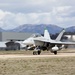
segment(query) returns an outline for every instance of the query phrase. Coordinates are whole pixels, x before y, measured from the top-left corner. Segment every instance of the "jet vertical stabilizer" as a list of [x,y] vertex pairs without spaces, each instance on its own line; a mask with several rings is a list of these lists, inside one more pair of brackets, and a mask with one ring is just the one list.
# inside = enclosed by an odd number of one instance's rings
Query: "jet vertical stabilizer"
[[64,28],[58,36],[57,35],[56,41],[60,41],[62,36],[63,36],[64,31],[65,32]]
[[47,40],[52,40],[49,33],[47,29],[45,29],[44,34],[44,38],[49,39]]

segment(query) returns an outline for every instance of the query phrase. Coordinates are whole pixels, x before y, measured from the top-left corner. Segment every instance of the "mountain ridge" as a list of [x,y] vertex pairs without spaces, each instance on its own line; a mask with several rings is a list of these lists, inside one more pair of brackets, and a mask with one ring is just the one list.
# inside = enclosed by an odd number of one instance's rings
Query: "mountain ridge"
[[[3,30],[5,29],[0,28],[0,32],[21,32],[34,33],[38,33],[43,34],[44,33],[44,29],[47,28],[49,32],[49,33],[54,34],[59,33],[63,28],[60,27],[56,25],[50,24],[24,24],[22,25],[21,25],[13,29],[7,30]],[[75,26],[71,26],[71,27],[66,28],[66,32],[70,33],[68,32],[72,33],[75,33]]]
[[53,34],[57,33],[62,30],[62,28],[55,25],[47,24],[46,25],[44,24],[35,25],[29,24],[25,24],[23,25],[18,27],[10,31],[19,32],[26,32],[39,33],[43,34],[45,28],[47,28],[49,32]]
[[0,32],[4,32],[5,30],[0,27]]

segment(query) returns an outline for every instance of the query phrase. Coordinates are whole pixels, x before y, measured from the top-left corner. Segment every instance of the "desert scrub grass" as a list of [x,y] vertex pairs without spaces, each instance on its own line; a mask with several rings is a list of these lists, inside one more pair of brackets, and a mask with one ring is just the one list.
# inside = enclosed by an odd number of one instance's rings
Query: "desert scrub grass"
[[16,54],[14,55],[19,54],[28,55],[32,55],[32,52],[34,51],[30,50],[31,51],[27,50],[29,51],[23,50],[15,50],[3,51],[1,49],[0,54],[1,55],[5,55]]
[[16,58],[12,59],[14,58],[8,59],[0,59],[0,75],[75,75],[75,64],[74,66],[75,62],[75,57],[52,57],[48,58],[50,57],[46,58],[47,57],[43,58]]

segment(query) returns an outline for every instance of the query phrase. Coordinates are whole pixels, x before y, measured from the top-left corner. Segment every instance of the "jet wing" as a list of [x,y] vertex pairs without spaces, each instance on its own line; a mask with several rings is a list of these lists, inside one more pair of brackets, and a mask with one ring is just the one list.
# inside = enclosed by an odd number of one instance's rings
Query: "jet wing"
[[58,41],[54,42],[50,42],[50,43],[55,44],[67,45],[75,45],[75,42],[65,42]]
[[52,40],[46,39],[42,37],[43,38],[38,37],[40,38],[35,38],[34,41],[44,42],[52,44],[56,44],[67,45],[75,45],[75,42],[65,42]]

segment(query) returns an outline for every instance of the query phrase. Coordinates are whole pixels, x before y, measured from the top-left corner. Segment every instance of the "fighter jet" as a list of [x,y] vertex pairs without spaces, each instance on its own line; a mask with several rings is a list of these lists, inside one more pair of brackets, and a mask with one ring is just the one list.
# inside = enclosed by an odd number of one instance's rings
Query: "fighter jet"
[[[40,34],[36,34],[36,35],[34,35],[26,39],[26,40],[23,41],[23,44],[24,44],[28,46],[28,48],[26,49],[35,48],[37,46],[40,47],[41,49],[46,49],[46,50],[49,50],[55,54],[57,54],[57,50],[63,49],[62,48],[64,45],[61,46],[61,44],[60,44],[60,40],[62,36],[65,31],[64,29],[60,33],[57,38],[54,40],[52,40],[49,33],[47,29],[45,29],[45,31],[44,31],[44,36],[41,36]],[[57,44],[58,43],[58,44]],[[57,46],[58,45],[58,46]]]
[[60,41],[60,40],[62,36],[65,31],[66,30],[62,30],[62,31],[55,40],[52,40],[49,33],[47,29],[45,29],[44,36],[45,37],[38,37],[34,38],[35,47],[36,46],[37,46],[41,48],[43,46],[44,46],[48,49],[53,53],[56,55],[58,50],[60,50],[66,45],[75,45],[75,43],[73,42],[64,42]]

